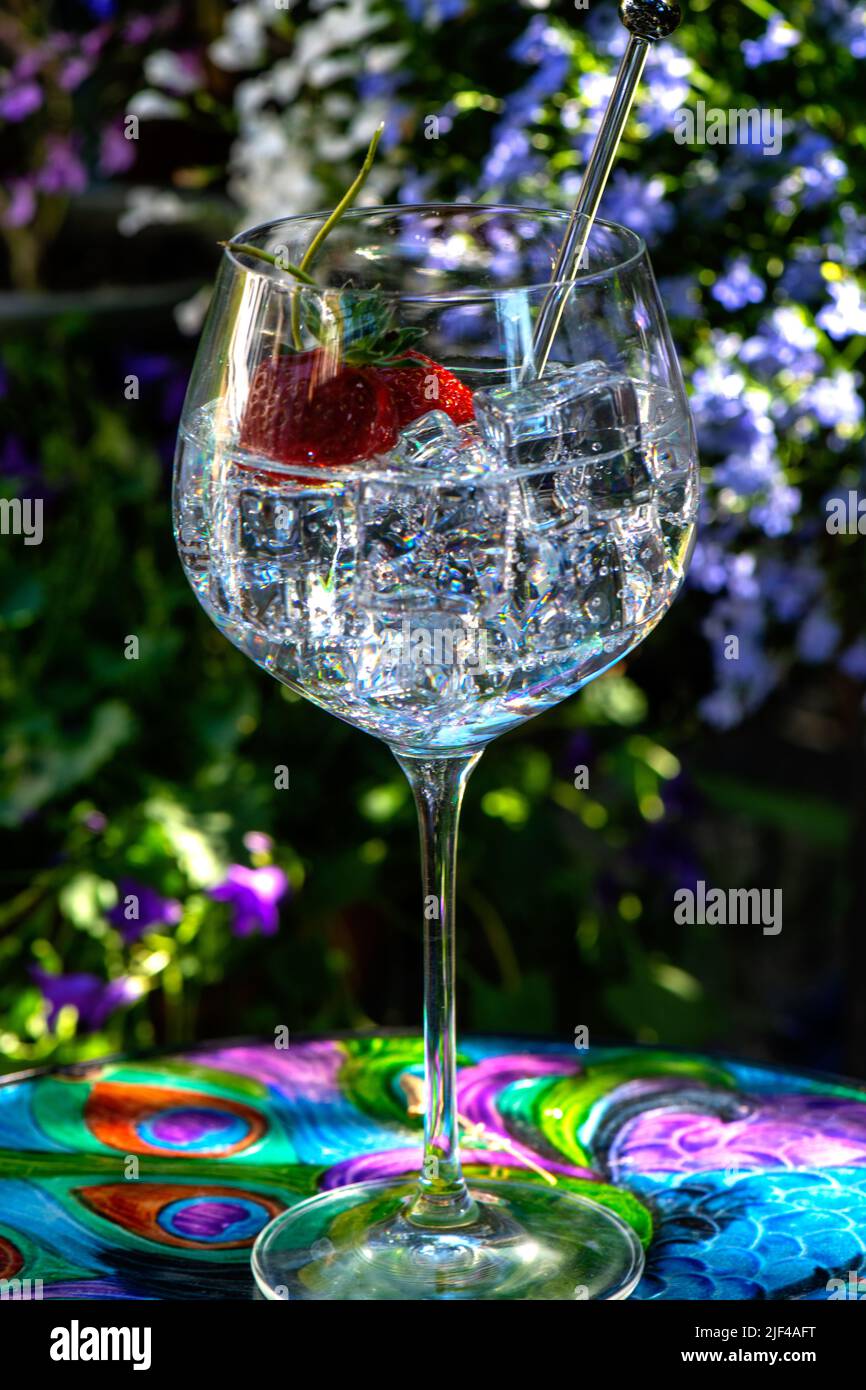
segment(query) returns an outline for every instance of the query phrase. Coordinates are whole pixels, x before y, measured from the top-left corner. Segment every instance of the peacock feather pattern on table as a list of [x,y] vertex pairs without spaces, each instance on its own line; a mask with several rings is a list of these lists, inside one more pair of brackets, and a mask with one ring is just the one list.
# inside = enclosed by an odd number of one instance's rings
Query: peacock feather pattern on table
[[[421,1122],[406,1101],[422,1072],[422,1046],[418,1037],[380,1036],[297,1042],[284,1051],[268,1043],[219,1044],[176,1056],[116,1060],[9,1080],[0,1086],[0,1296],[12,1297],[39,1279],[42,1297],[185,1299],[254,1296],[248,1256],[256,1234],[276,1213],[316,1192],[367,1179],[412,1174],[420,1164]],[[634,1296],[643,1299],[816,1299],[833,1297],[834,1281],[866,1269],[866,1087],[652,1048],[588,1049],[550,1043],[469,1039],[460,1044],[458,1100],[468,1174],[518,1172],[529,1182],[562,1184],[609,1206],[632,1225],[647,1249],[646,1271]]]

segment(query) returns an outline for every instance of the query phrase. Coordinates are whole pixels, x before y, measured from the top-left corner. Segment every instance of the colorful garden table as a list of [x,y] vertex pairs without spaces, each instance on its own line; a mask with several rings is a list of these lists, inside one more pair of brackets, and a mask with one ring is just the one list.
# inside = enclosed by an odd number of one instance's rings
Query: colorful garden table
[[[187,1299],[255,1297],[248,1256],[256,1233],[274,1214],[318,1190],[418,1168],[420,1121],[407,1113],[406,1073],[421,1073],[421,1043],[417,1037],[383,1035],[299,1041],[282,1051],[270,1043],[222,1043],[168,1056],[120,1059],[6,1080],[0,1087],[0,1278],[41,1281],[41,1297]],[[562,1183],[612,1206],[634,1226],[647,1248],[646,1270],[634,1296],[639,1299],[828,1299],[852,1271],[866,1270],[866,1087],[693,1054],[634,1048],[592,1048],[510,1039],[467,1039],[461,1043],[459,1096],[467,1169],[520,1169],[529,1181]]]

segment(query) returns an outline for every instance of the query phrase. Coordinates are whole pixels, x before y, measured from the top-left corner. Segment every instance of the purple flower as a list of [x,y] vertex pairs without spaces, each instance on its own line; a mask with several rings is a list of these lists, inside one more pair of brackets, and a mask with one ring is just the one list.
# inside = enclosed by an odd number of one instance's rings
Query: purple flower
[[25,178],[9,180],[5,190],[7,200],[0,217],[5,226],[12,228],[25,226],[33,219],[36,209],[36,195],[32,180]]
[[773,16],[770,20],[766,32],[758,40],[745,40],[741,46],[746,66],[752,68],[784,58],[790,48],[797,46],[801,39],[801,34],[780,16]]
[[227,902],[232,906],[234,915],[232,929],[236,936],[246,936],[259,931],[265,935],[273,935],[278,929],[278,904],[288,891],[288,880],[283,870],[274,865],[255,869],[237,864],[231,864],[224,881],[208,891],[213,900]]
[[64,65],[59,78],[59,86],[66,91],[74,91],[92,73],[93,65],[88,58],[78,55],[70,58]]
[[86,189],[87,181],[86,171],[76,151],[72,139],[67,136],[52,135],[46,138],[46,157],[37,176],[37,182],[40,189],[48,194],[79,193]]
[[135,142],[125,138],[122,119],[104,127],[100,137],[99,160],[99,169],[101,174],[107,177],[126,172],[135,162]]
[[142,988],[140,982],[129,977],[120,977],[111,981],[105,981],[94,975],[86,973],[53,975],[34,966],[30,974],[39,987],[48,1006],[48,1025],[52,1026],[59,1011],[66,1006],[74,1006],[78,1014],[78,1027],[81,1032],[97,1031],[116,1010],[133,1002],[141,996]]
[[24,81],[8,87],[0,96],[0,118],[10,122],[19,122],[41,107],[43,98],[41,87],[34,81]]
[[728,262],[723,273],[714,284],[711,291],[713,298],[729,311],[735,312],[750,304],[760,303],[766,297],[766,283],[753,271],[745,257],[739,257]]
[[125,42],[131,45],[139,45],[145,43],[156,30],[158,22],[157,17],[138,15],[130,18],[125,24],[122,30],[122,37]]
[[97,58],[110,37],[116,31],[111,23],[103,23],[82,36],[80,40],[80,48],[83,55],[88,58],[93,59]]
[[273,848],[273,841],[269,835],[263,832],[257,831],[248,831],[243,837],[243,842],[246,849],[252,854],[269,854]]
[[117,884],[118,904],[106,913],[107,920],[121,933],[127,943],[136,942],[150,927],[176,924],[184,913],[181,903],[176,900],[164,898],[151,886],[123,877]]

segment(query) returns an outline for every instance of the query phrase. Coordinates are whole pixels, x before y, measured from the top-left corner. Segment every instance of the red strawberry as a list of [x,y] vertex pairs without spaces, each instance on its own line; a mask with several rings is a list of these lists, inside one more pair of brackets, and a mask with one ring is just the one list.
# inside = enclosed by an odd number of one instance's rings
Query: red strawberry
[[413,364],[403,361],[396,365],[376,367],[376,375],[387,387],[393,403],[398,428],[402,428],[432,410],[443,410],[456,424],[464,424],[474,418],[472,392],[450,371],[422,353],[413,350],[405,355],[413,360]]
[[395,410],[388,389],[374,370],[336,363],[330,354],[319,349],[276,357],[263,362],[254,373],[240,431],[240,447],[284,464],[343,465],[389,451],[397,437]]

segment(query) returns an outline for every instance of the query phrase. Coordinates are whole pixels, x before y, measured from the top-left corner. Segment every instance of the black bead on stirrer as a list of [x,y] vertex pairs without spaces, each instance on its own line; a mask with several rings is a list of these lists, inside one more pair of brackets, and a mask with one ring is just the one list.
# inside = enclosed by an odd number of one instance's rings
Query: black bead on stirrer
[[673,33],[680,24],[682,16],[679,5],[661,0],[622,0],[619,9],[620,19],[630,34],[612,93],[589,158],[576,202],[553,269],[552,279],[558,283],[545,299],[535,329],[531,351],[523,365],[521,376],[525,381],[542,375],[566,304],[571,284],[580,268],[590,234],[648,56],[650,44]]

